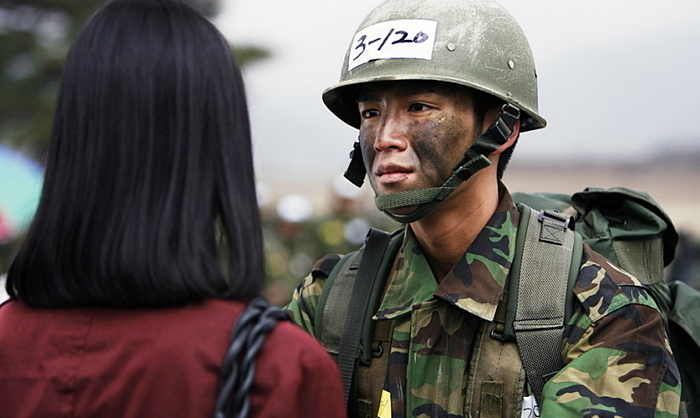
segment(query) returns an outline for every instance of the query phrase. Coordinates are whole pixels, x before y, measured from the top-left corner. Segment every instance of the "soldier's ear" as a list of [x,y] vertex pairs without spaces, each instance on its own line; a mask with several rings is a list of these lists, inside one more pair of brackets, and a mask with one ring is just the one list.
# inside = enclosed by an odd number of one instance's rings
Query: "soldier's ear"
[[500,154],[504,151],[509,148],[514,144],[518,137],[520,132],[520,125],[519,120],[514,126],[511,134],[505,143],[504,143],[489,155],[496,155]]

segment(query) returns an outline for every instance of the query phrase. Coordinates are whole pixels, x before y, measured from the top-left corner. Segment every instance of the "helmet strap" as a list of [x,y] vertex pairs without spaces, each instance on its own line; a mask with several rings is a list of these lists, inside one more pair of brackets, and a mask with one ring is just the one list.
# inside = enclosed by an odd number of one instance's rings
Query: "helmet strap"
[[361,187],[364,181],[366,174],[366,169],[363,160],[361,152],[359,138],[354,144],[352,150],[349,155],[351,160],[348,167],[344,173],[344,177],[358,187]]
[[[375,204],[378,209],[394,220],[401,223],[410,223],[421,219],[429,214],[436,208],[463,182],[469,179],[478,171],[491,165],[488,156],[505,143],[511,135],[520,115],[519,108],[506,103],[502,108],[496,119],[482,135],[465,151],[463,159],[453,168],[453,174],[439,187],[394,193],[375,197]],[[389,210],[408,206],[419,206],[413,211],[404,215],[391,214]],[[353,158],[359,153],[359,143],[356,143]],[[362,165],[363,179],[365,172],[364,164]],[[352,160],[348,171],[353,167]],[[347,171],[345,176],[349,178]]]

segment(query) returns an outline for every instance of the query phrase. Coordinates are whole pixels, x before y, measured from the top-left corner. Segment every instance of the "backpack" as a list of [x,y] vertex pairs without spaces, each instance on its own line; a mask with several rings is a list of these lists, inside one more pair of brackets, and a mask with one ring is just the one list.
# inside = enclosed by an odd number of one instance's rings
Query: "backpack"
[[[560,352],[562,331],[573,311],[574,297],[572,290],[579,271],[583,242],[644,283],[662,313],[671,345],[682,375],[681,417],[700,418],[700,371],[692,364],[700,355],[700,292],[681,282],[664,281],[664,269],[674,258],[678,236],[670,219],[648,194],[624,188],[588,188],[572,195],[548,193],[527,194],[517,193],[512,195],[521,213],[515,256],[509,280],[508,297],[504,329],[498,333],[491,332],[491,336],[506,341],[516,341],[521,360],[535,397],[539,401],[543,384],[562,367]],[[380,353],[391,342],[391,329],[376,329],[371,318],[380,303],[386,278],[403,239],[403,228],[390,234],[372,228],[362,248],[355,251],[326,265],[328,277],[316,311],[316,336],[331,354],[336,356],[344,382],[348,407],[363,416],[375,416],[380,400],[372,394],[368,400],[353,399],[354,384],[381,388],[388,359]],[[535,297],[546,293],[558,296],[549,298]],[[547,269],[536,263],[546,259]]]

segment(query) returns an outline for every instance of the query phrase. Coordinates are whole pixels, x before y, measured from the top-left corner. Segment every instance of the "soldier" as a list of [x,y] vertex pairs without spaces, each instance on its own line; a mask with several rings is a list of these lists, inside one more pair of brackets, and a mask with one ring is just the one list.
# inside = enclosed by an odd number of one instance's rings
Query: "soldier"
[[[395,417],[523,417],[540,415],[545,417],[676,417],[679,409],[680,376],[666,337],[662,316],[640,282],[585,245],[574,293],[576,297],[574,312],[561,337],[563,368],[543,385],[538,407],[531,384],[517,366],[507,379],[491,378],[521,360],[507,343],[494,350],[485,349],[489,326],[498,320],[499,302],[505,297],[520,214],[501,178],[521,132],[543,128],[547,123],[538,112],[537,77],[529,44],[519,25],[501,5],[489,0],[389,0],[374,8],[360,25],[345,56],[340,82],[323,92],[324,103],[339,118],[360,131],[348,177],[360,185],[365,172],[374,191],[378,208],[404,225],[405,235],[388,275],[378,310],[373,313],[374,328],[390,322],[388,365],[377,375],[355,379],[349,402],[350,416]],[[288,307],[296,322],[313,335],[319,300],[328,272],[325,259],[317,263],[314,273],[298,286]],[[477,368],[485,355],[495,356],[490,368]]]

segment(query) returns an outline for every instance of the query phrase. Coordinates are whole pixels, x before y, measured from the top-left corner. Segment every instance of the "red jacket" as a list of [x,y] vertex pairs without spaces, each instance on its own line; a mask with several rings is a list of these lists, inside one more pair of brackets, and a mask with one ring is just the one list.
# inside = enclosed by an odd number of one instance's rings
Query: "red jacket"
[[[73,418],[93,417],[106,418],[203,418],[212,416],[218,387],[219,369],[228,345],[232,326],[244,307],[241,303],[217,300],[173,308],[145,309],[76,308],[66,309],[31,309],[19,301],[12,300],[0,306],[0,417]],[[337,366],[320,345],[307,334],[291,323],[280,323],[269,335],[256,361],[254,388],[251,392],[251,417],[345,417],[343,394]]]

